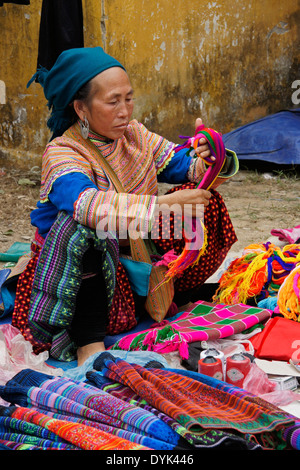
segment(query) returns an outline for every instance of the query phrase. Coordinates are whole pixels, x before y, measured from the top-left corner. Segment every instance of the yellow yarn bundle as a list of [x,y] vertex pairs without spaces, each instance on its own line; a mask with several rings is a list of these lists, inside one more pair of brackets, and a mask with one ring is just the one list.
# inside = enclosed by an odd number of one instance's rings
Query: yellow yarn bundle
[[213,299],[214,302],[229,304],[227,305],[238,303],[246,303],[248,298],[253,296],[260,291],[262,287],[265,283],[267,278],[267,253],[263,246],[264,245],[250,245],[245,249],[245,253],[242,257],[235,260],[230,264],[226,272],[222,275],[219,283],[219,287]]
[[[221,277],[219,283],[219,287],[213,299],[215,302],[228,304],[241,303],[246,303],[249,298],[259,295],[263,290],[267,288],[276,270],[275,264],[290,266],[290,270],[286,271],[286,267],[282,267],[283,271],[287,276],[292,268],[300,262],[300,245],[288,245],[283,248],[283,251],[278,247],[269,242],[265,244],[254,244],[250,245],[244,249],[243,256],[233,261],[229,266],[227,270]],[[294,299],[293,310],[295,307],[295,301]],[[266,296],[270,295],[267,291]],[[287,302],[285,297],[284,303]]]
[[280,288],[278,292],[277,304],[279,312],[285,317],[292,320],[300,321],[300,305],[299,303],[300,299],[299,295],[300,289],[300,265],[297,265],[286,278]]

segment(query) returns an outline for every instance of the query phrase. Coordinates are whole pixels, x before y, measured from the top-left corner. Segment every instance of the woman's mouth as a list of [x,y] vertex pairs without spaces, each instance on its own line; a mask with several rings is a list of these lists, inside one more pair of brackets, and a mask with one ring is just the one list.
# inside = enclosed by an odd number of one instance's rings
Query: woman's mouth
[[124,123],[122,124],[121,124],[117,126],[115,126],[116,128],[121,129],[126,128],[128,124],[129,123]]

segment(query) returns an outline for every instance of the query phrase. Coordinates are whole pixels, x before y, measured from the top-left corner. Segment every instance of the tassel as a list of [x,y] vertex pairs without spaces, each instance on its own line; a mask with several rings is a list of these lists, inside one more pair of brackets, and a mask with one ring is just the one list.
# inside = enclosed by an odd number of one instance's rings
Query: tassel
[[[182,146],[178,146],[175,150],[175,152],[184,148],[188,149],[188,154],[193,156],[197,147],[199,146],[199,140],[204,137],[206,138],[211,152],[211,157],[205,158],[205,163],[209,166],[202,180],[198,183],[197,188],[208,189],[211,187],[218,176],[223,166],[226,159],[226,153],[224,144],[221,135],[214,130],[201,125],[196,129],[196,133],[194,137],[188,139]],[[158,289],[163,283],[175,277],[180,277],[186,269],[198,264],[201,257],[205,252],[207,247],[207,232],[202,222],[200,220],[203,234],[203,241],[201,249],[194,250],[190,248],[190,243],[187,239],[185,233],[183,235],[185,239],[185,246],[181,254],[173,261],[168,266],[168,270],[165,275],[165,278],[154,290]],[[197,226],[197,222],[194,218],[192,224],[193,234]]]
[[142,342],[143,345],[147,345],[147,346],[155,344],[156,339],[157,335],[157,333],[154,329],[153,331],[151,331],[147,334]]
[[72,123],[72,121],[69,114],[68,115],[68,110],[55,110],[53,107],[50,117],[47,122],[47,126],[52,132],[53,133],[51,139],[52,140],[56,137],[60,136],[69,128]]
[[41,85],[43,88],[44,86],[44,84],[49,72],[46,68],[42,66],[38,66],[37,70],[36,72],[28,82],[27,84],[27,88],[29,88],[31,84],[35,81]]
[[214,296],[212,301],[227,304],[242,303],[246,303],[248,298],[253,297],[261,292],[268,278],[268,258],[271,253],[269,250],[262,251],[261,253],[253,253],[247,254],[243,257],[232,262],[225,273],[221,277],[219,283],[219,287]]
[[200,250],[191,250],[188,248],[189,244],[187,242],[181,254],[177,258],[177,259],[171,262],[168,267],[169,268],[166,274],[166,278],[171,279],[175,277],[180,277],[186,269],[195,265],[198,263],[201,257],[205,253],[207,246],[207,231],[203,225],[204,237],[202,246]]
[[179,353],[181,358],[187,360],[189,357],[188,345],[187,345],[186,341],[181,341],[180,345],[179,346]]

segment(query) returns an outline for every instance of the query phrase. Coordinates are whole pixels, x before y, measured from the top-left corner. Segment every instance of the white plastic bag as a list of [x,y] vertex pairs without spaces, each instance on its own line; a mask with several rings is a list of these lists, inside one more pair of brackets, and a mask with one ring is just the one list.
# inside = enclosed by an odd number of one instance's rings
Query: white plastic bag
[[45,363],[49,357],[47,350],[37,355],[34,353],[31,343],[25,340],[25,339],[18,329],[9,324],[4,324],[0,326],[0,384],[3,385],[21,370],[27,368],[51,375],[56,376],[63,375],[63,369],[50,367]]
[[252,344],[249,338],[260,332],[261,332],[261,328],[257,328],[251,332],[247,334],[243,334],[241,333],[229,336],[229,337],[216,340],[202,341],[201,345],[203,349],[214,348],[218,350],[223,352],[225,358],[237,353],[244,353],[246,352],[254,356],[254,349]]

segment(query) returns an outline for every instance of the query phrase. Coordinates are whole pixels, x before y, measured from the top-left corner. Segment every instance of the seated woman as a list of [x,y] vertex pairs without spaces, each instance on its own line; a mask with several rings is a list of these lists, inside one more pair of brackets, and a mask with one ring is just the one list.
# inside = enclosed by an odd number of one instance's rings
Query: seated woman
[[[53,134],[43,156],[40,200],[31,217],[32,224],[37,228],[35,239],[32,244],[32,256],[26,268],[19,277],[12,322],[32,344],[36,354],[47,349],[54,358],[61,360],[72,360],[77,356],[79,366],[91,355],[104,349],[104,335],[127,331],[136,325],[137,318],[143,315],[146,297],[133,291],[126,271],[119,258],[120,253],[130,253],[130,236],[120,237],[120,229],[127,228],[136,217],[138,208],[139,226],[143,232],[150,232],[155,215],[161,206],[184,208],[187,204],[193,208],[192,216],[196,215],[196,208],[200,205],[205,208],[204,223],[207,233],[207,248],[199,263],[187,269],[174,283],[175,288],[174,303],[177,307],[192,300],[197,290],[219,267],[236,238],[227,210],[219,193],[214,190],[197,189],[195,183],[201,180],[205,172],[203,158],[210,154],[208,143],[203,138],[196,152],[200,158],[192,158],[186,155],[186,148],[175,152],[177,145],[150,131],[143,124],[131,119],[134,106],[131,82],[123,66],[99,47],[73,49],[62,52],[51,70],[39,69],[29,84],[35,79],[42,85],[51,113],[48,125]],[[110,211],[118,215],[126,196],[126,220],[116,220],[116,233],[100,238],[97,228],[106,217],[109,223]],[[164,240],[161,236],[153,241],[158,251],[163,254],[174,248],[178,254],[184,247],[184,240],[176,240],[171,236]],[[111,167],[125,191],[118,193],[106,169],[107,164]],[[158,195],[158,181],[179,185],[164,195]],[[196,119],[196,128],[201,124],[201,119]]]

